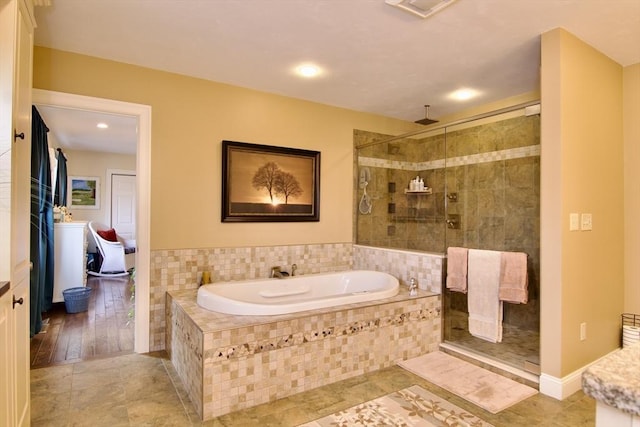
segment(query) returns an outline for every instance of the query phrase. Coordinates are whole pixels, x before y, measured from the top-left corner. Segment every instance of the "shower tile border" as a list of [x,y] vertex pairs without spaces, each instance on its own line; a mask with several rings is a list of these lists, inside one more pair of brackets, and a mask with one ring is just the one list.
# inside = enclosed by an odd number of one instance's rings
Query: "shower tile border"
[[422,171],[438,169],[449,167],[486,163],[490,162],[540,156],[541,146],[538,144],[529,146],[493,151],[464,156],[452,157],[430,161],[422,162],[410,162],[384,159],[362,156],[358,156],[358,166],[374,167],[410,171]]

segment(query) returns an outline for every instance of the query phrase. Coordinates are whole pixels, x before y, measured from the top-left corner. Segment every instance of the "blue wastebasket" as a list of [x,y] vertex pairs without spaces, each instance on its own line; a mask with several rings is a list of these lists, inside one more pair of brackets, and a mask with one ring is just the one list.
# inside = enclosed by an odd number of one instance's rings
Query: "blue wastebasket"
[[67,313],[77,313],[89,310],[88,309],[88,305],[91,292],[91,288],[85,287],[73,287],[62,291],[65,303],[65,306]]

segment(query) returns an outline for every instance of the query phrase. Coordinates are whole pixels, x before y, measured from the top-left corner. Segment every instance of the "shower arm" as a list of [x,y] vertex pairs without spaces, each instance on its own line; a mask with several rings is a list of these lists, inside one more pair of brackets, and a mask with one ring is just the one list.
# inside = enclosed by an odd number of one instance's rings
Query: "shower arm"
[[540,104],[540,100],[536,100],[515,105],[472,116],[467,118],[457,120],[444,124],[414,131],[376,141],[371,142],[354,147],[357,150],[381,144],[386,143],[432,131],[446,128],[452,126],[486,118],[505,113],[514,111],[534,105]]

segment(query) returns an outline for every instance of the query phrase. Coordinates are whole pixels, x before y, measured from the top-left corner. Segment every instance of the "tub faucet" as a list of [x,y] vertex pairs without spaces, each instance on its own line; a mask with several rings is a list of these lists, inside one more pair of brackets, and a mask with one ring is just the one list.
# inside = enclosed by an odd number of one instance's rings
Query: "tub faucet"
[[410,296],[417,296],[417,283],[416,279],[412,277],[409,282],[409,290]]
[[275,266],[271,268],[270,278],[282,278],[284,277],[279,266]]

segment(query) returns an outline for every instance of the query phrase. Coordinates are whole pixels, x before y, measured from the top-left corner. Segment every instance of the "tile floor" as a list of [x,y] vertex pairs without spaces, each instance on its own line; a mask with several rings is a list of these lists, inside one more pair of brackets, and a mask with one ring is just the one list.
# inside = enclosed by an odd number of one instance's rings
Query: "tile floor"
[[515,326],[506,324],[503,325],[503,338],[501,343],[495,344],[473,336],[468,332],[468,313],[452,310],[444,315],[447,320],[444,323],[444,341],[455,345],[518,368],[526,370],[525,362],[530,362],[539,366],[540,342],[539,331],[521,329]]
[[539,394],[494,415],[449,393],[442,389],[398,367],[392,367],[319,388],[270,403],[223,416],[204,423],[200,423],[164,351],[142,355],[134,354],[31,370],[31,404],[32,426],[61,426],[212,426],[216,427],[239,426],[292,426],[324,416],[334,412],[412,385],[417,384],[497,426],[553,426],[558,427],[593,426],[595,422],[595,401],[580,391],[561,402]]

